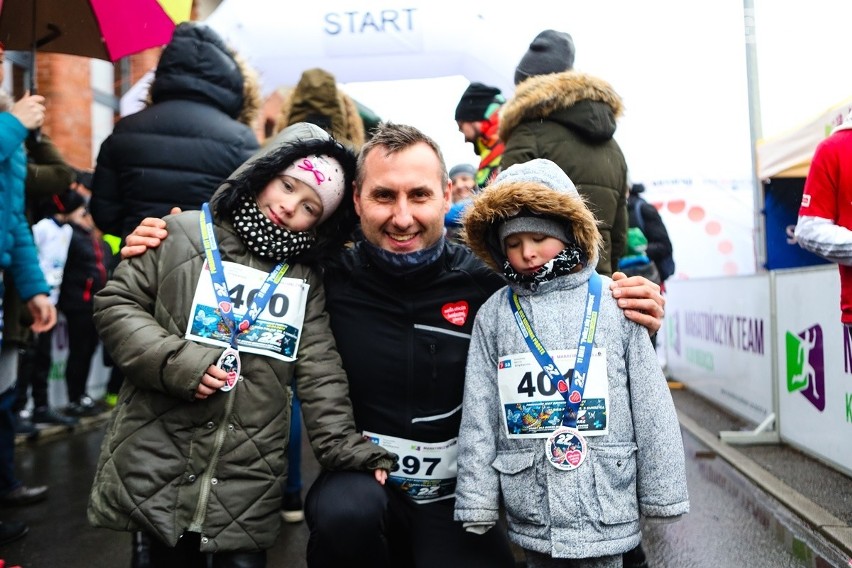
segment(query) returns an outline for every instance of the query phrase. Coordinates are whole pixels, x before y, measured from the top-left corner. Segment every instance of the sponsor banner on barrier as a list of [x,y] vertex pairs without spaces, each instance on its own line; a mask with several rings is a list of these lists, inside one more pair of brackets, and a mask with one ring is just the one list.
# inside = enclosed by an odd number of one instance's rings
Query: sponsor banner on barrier
[[783,440],[852,474],[852,453],[850,443],[852,439],[852,334],[840,322],[840,288],[837,267],[833,265],[825,268],[802,270],[776,271],[775,276],[777,307],[777,352],[780,433]]
[[673,280],[667,283],[666,317],[664,321],[666,353],[669,374],[699,393],[745,419],[758,423],[762,422],[772,410],[772,392],[771,311],[769,274],[750,276],[688,280]]

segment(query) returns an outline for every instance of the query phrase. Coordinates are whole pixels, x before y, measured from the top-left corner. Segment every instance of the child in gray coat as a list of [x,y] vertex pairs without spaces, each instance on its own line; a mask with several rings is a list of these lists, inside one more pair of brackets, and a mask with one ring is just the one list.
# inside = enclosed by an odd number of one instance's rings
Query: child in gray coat
[[510,538],[526,551],[528,567],[621,567],[622,555],[640,542],[640,517],[677,517],[689,511],[682,439],[672,399],[646,329],[626,319],[609,292],[609,279],[595,273],[601,241],[596,221],[566,174],[550,160],[539,159],[507,168],[475,200],[464,220],[465,239],[474,252],[508,281],[508,286],[496,292],[480,309],[476,317],[467,364],[458,461],[455,518],[473,532],[484,533],[497,522],[501,502],[505,506]]

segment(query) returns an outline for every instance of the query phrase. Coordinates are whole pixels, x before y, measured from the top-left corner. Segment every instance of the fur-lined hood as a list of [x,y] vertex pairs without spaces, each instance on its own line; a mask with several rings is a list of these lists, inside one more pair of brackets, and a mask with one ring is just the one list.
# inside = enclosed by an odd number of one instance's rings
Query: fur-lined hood
[[535,76],[525,80],[518,86],[514,95],[501,109],[499,135],[501,140],[508,142],[514,129],[524,122],[545,119],[554,120],[585,134],[588,138],[601,141],[611,139],[615,131],[616,120],[623,112],[623,101],[608,82],[590,75],[571,70],[560,73]]
[[160,58],[146,102],[148,106],[166,100],[181,99],[194,100],[217,107],[231,117],[251,127],[259,115],[261,103],[260,84],[256,73],[241,56],[228,46],[212,28],[196,22],[184,22],[176,28],[171,41],[165,48]]
[[282,101],[276,128],[276,132],[296,122],[308,122],[316,124],[326,129],[338,140],[348,143],[358,149],[365,143],[365,127],[354,100],[338,88],[335,77],[324,69],[315,68],[304,71],[296,88],[281,91]]
[[[552,189],[536,180],[507,179],[502,182],[499,176],[496,181],[474,197],[473,204],[465,211],[463,238],[472,251],[495,271],[502,274],[502,266],[506,258],[497,233],[500,222],[515,216],[523,209],[544,217],[562,222],[589,259],[588,265],[596,266],[603,237],[597,227],[597,221],[580,196]],[[512,166],[506,173],[518,166]]]

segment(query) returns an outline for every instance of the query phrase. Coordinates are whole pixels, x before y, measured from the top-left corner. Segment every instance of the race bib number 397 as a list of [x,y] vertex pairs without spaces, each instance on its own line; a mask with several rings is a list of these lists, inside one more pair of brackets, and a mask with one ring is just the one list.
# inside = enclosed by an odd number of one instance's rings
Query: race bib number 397
[[453,497],[456,486],[458,443],[456,438],[441,443],[426,443],[372,433],[364,430],[363,435],[375,443],[399,456],[398,468],[390,473],[388,481],[404,492],[417,503],[426,503]]

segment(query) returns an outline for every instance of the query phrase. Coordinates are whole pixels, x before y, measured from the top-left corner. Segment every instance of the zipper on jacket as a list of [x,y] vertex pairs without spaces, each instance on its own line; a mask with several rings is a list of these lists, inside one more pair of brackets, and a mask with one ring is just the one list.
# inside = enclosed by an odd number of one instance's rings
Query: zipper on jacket
[[234,403],[235,398],[234,389],[228,397],[224,414],[216,432],[214,446],[212,454],[206,470],[199,482],[202,484],[196,509],[193,519],[188,530],[191,532],[197,532],[203,536],[203,526],[206,516],[206,510],[209,499],[211,482],[218,463],[221,449],[224,443],[226,433],[228,429],[227,425]]
[[433,393],[437,386],[438,373],[437,352],[437,346],[434,342],[429,345],[429,352],[431,356],[432,370],[432,379]]
[[95,259],[96,268],[100,277],[100,282],[101,286],[105,285],[107,278],[107,273],[104,261],[103,249],[96,235],[92,232],[91,237]]
[[87,278],[84,286],[83,295],[83,302],[87,303],[91,302],[92,296],[93,278]]

